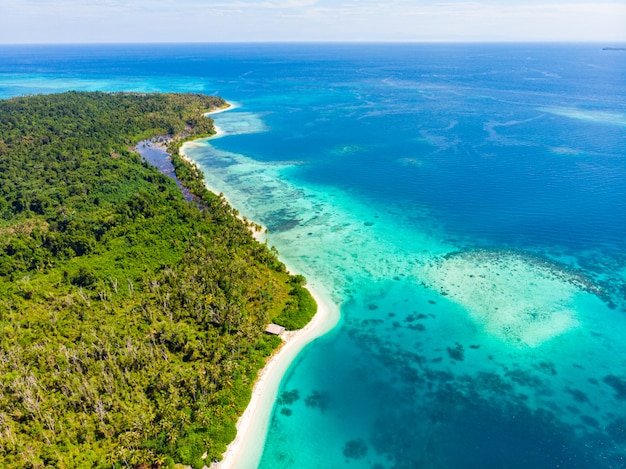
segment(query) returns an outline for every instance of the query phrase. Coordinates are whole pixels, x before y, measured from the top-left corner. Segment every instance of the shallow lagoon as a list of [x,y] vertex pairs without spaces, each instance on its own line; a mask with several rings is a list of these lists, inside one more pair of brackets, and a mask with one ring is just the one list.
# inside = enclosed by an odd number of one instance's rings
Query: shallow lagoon
[[578,269],[529,251],[459,247],[445,241],[437,227],[415,230],[415,219],[424,224],[425,213],[407,213],[405,208],[362,204],[342,192],[292,185],[287,176],[299,166],[279,163],[259,163],[238,155],[227,155],[209,145],[188,153],[203,167],[212,187],[221,187],[235,205],[274,227],[269,239],[297,269],[307,273],[312,283],[332,288],[336,301],[341,302],[343,320],[337,331],[319,340],[302,354],[283,381],[260,467],[339,467],[349,462],[351,467],[465,467],[469,457],[483,467],[550,467],[567,463],[577,467],[594,467],[600,458],[615,458],[607,467],[621,467],[623,429],[624,313],[601,284]]

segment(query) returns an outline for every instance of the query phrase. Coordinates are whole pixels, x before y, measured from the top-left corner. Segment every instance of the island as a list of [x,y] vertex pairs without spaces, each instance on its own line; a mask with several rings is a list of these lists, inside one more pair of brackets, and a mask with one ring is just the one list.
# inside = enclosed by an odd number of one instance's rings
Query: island
[[[304,327],[315,314],[317,305],[305,287],[305,277],[288,273],[275,250],[256,241],[251,234],[261,227],[242,218],[222,197],[207,190],[200,170],[177,151],[184,142],[216,132],[206,112],[229,106],[222,98],[197,94],[94,93],[72,92],[22,97],[0,101],[0,467],[54,467],[135,468],[189,466],[199,469],[220,458],[236,433],[235,424],[247,406],[258,373],[282,343],[280,337],[265,332],[271,323],[292,330]],[[136,152],[138,142],[161,138],[171,155],[177,180],[189,196],[185,197],[174,179],[161,173]]]

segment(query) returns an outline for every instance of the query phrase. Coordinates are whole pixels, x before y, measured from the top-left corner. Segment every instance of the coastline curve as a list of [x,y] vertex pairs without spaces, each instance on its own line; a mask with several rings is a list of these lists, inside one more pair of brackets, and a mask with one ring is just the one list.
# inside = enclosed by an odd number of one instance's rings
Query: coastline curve
[[[288,332],[282,335],[283,343],[268,360],[260,371],[253,387],[251,400],[236,424],[237,434],[235,438],[228,446],[221,461],[215,462],[211,465],[211,469],[255,469],[260,461],[262,454],[272,409],[283,377],[291,364],[305,346],[333,329],[340,319],[339,306],[331,298],[330,294],[317,280],[308,278],[306,287],[317,304],[317,312],[311,321],[302,329]],[[183,143],[179,151],[180,156],[195,164],[194,160],[185,153],[185,145],[194,145],[194,140]],[[237,108],[239,103],[230,103],[229,107],[208,112],[205,117]],[[216,134],[208,138],[215,139],[224,136],[219,127],[215,126]],[[290,268],[287,262],[279,256],[280,260],[287,266],[287,270],[292,274],[297,272]],[[263,233],[252,233],[256,240],[262,242]],[[217,188],[208,186],[205,181],[206,188],[219,195]],[[227,201],[228,194],[224,194]]]

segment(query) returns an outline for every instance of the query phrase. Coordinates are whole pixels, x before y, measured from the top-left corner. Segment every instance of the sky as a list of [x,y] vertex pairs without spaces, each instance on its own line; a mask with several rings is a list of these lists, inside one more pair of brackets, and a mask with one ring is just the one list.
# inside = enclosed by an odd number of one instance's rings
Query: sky
[[520,1],[484,0],[178,0],[0,0],[0,44],[49,43],[228,42],[245,42],[400,41],[404,42],[449,41],[456,42],[529,41],[598,42],[614,44],[626,42],[626,0],[524,0]]

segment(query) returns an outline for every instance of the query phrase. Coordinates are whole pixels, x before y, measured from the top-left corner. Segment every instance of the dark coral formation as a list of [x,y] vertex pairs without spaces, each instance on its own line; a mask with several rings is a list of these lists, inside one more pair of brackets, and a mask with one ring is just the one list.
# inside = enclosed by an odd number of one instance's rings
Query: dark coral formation
[[622,401],[626,401],[626,379],[618,377],[614,375],[607,375],[603,380],[606,384],[613,388],[615,392],[615,396],[614,397],[618,400]]
[[312,408],[317,408],[323,412],[328,408],[330,398],[328,393],[324,392],[317,391],[313,391],[305,400],[306,406]]
[[364,457],[367,453],[368,448],[366,443],[361,439],[347,441],[343,449],[343,453],[346,458],[353,459],[360,459]]
[[447,351],[451,359],[455,361],[463,361],[464,359],[464,348],[461,344],[457,343],[456,342],[454,347],[447,347]]
[[576,389],[574,389],[567,387],[566,390],[576,401],[582,403],[586,403],[590,402],[590,401],[587,395],[581,391]]
[[289,391],[284,391],[279,397],[277,401],[278,405],[290,405],[297,401],[300,397],[299,395],[299,391],[296,389]]

